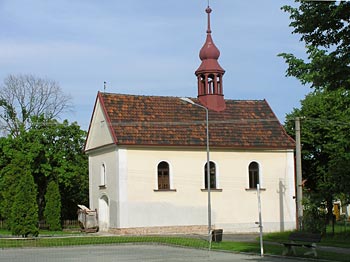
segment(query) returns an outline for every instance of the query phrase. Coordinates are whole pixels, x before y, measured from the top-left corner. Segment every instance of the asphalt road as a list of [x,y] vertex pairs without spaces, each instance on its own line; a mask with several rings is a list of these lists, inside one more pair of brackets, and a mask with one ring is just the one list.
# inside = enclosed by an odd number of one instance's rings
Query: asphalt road
[[178,261],[189,261],[193,262],[210,261],[234,262],[243,261],[269,261],[274,262],[283,261],[294,262],[302,260],[282,258],[284,257],[266,257],[262,258],[258,256],[220,252],[183,248],[158,245],[136,245],[126,244],[128,245],[92,246],[79,246],[71,247],[49,248],[34,248],[12,249],[4,249],[0,250],[0,262],[45,262],[49,261],[56,262],[64,261],[85,262],[120,262],[143,261],[165,261],[169,262]]

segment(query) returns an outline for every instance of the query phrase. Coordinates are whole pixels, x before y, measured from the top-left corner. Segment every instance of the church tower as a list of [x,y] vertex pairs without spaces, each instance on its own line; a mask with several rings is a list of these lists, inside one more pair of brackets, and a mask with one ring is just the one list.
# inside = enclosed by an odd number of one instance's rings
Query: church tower
[[195,75],[197,76],[198,84],[198,99],[201,104],[209,109],[216,111],[223,111],[226,107],[223,92],[223,77],[225,70],[219,65],[218,60],[220,53],[219,49],[215,45],[211,36],[210,15],[212,10],[209,6],[205,9],[208,16],[208,24],[206,41],[200,51],[199,56],[202,62],[199,68],[196,70]]

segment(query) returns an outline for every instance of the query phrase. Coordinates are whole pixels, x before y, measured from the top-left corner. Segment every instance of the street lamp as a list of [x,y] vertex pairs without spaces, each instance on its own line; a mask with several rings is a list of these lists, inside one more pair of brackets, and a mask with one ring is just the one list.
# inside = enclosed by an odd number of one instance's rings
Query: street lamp
[[183,101],[191,104],[197,106],[206,110],[206,141],[207,161],[207,182],[208,202],[208,237],[209,243],[211,240],[211,233],[212,229],[211,222],[211,193],[210,168],[209,148],[209,117],[208,108],[194,102],[190,99],[185,97],[181,98],[179,98]]

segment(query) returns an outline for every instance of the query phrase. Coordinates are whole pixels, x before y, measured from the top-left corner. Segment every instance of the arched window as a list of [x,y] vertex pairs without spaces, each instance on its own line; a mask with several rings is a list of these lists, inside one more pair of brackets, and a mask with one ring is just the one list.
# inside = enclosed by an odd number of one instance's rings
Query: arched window
[[158,164],[158,190],[170,190],[170,188],[169,165],[167,162],[163,161]]
[[106,186],[106,167],[104,163],[102,163],[100,173],[100,186]]
[[253,189],[257,188],[257,184],[259,183],[259,166],[257,162],[251,162],[249,165],[249,188]]
[[[214,162],[210,161],[209,163],[210,167],[209,171],[210,175],[210,188],[212,189],[216,189],[216,167]],[[208,189],[207,169],[207,163],[205,164],[204,173],[205,189]]]

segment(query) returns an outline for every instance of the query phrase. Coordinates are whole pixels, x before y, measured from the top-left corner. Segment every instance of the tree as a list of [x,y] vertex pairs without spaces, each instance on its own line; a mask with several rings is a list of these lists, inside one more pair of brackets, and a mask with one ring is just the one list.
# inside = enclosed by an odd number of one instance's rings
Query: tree
[[38,206],[36,200],[36,193],[37,195],[36,186],[34,180],[30,173],[26,170],[22,169],[19,180],[16,187],[16,192],[11,210],[10,220],[9,224],[13,235],[21,235],[26,238],[29,235],[38,236]]
[[346,1],[308,1],[296,0],[298,7],[285,6],[281,8],[290,14],[291,21],[290,26],[294,28],[293,32],[301,35],[301,41],[304,41],[306,45],[306,52],[308,56],[308,61],[306,62],[302,59],[296,57],[292,54],[284,53],[279,55],[285,59],[289,66],[287,70],[287,76],[293,76],[297,78],[304,84],[311,84],[311,88],[333,90],[341,88],[350,90],[350,2]]
[[328,214],[328,220],[332,219],[332,211],[333,200],[345,196],[344,200],[350,201],[350,134],[350,91],[343,89],[339,89],[333,91],[317,90],[307,95],[305,99],[301,101],[301,109],[295,109],[291,114],[287,115],[286,130],[290,135],[294,135],[294,121],[295,117],[306,117],[302,122],[302,133],[301,137],[302,147],[302,161],[304,185],[305,192],[310,199],[312,203],[317,203],[319,207],[326,203],[325,208],[330,211]]
[[[37,154],[37,159],[36,163],[40,163],[35,174],[36,181],[39,187],[45,189],[48,183],[52,179],[58,181],[59,189],[61,193],[62,207],[62,213],[63,219],[69,219],[76,218],[77,203],[88,205],[88,161],[87,157],[83,152],[83,147],[85,142],[86,134],[75,122],[71,124],[66,120],[61,123],[55,120],[49,120],[42,118],[36,118],[34,128],[27,133],[28,141],[36,141],[42,147],[41,152]],[[39,190],[39,202],[43,208],[43,202],[44,190]]]
[[[17,192],[17,184],[20,179],[23,168],[24,169],[23,165],[25,162],[22,155],[18,153],[12,154],[11,147],[12,144],[8,140],[4,138],[0,138],[1,143],[0,166],[0,217],[5,220],[10,219],[12,206],[13,206],[14,198]],[[11,224],[7,223],[8,229],[11,230],[10,225]]]
[[349,201],[350,183],[349,165],[350,153],[350,145],[349,128],[350,120],[349,116],[350,101],[349,97],[350,83],[350,1],[309,1],[295,0],[297,7],[285,6],[281,9],[289,13],[291,21],[290,26],[294,28],[293,33],[302,35],[300,39],[305,44],[308,57],[306,61],[286,52],[279,55],[286,60],[288,67],[286,75],[296,77],[303,85],[310,84],[313,91],[302,101],[301,109],[295,109],[291,114],[287,116],[286,127],[290,135],[294,134],[293,126],[295,117],[306,117],[302,124],[302,154],[303,176],[306,182],[305,187],[311,209],[318,212],[320,207],[324,207],[324,210],[328,210],[327,219],[330,220],[332,216],[333,200],[340,197]]
[[[21,131],[19,136],[14,137],[10,136],[2,139],[0,144],[3,155],[0,156],[0,199],[13,195],[11,184],[15,178],[13,174],[16,167],[16,161],[20,161],[28,163],[26,169],[33,177],[38,189],[37,200],[39,211],[39,218],[44,219],[45,197],[46,189],[50,181],[57,181],[61,195],[62,211],[62,219],[71,219],[76,217],[77,204],[88,204],[88,166],[87,157],[83,152],[83,146],[85,141],[86,133],[75,123],[69,124],[66,120],[61,123],[53,119],[47,119],[42,116],[30,119],[33,124],[31,129],[26,131]],[[0,211],[6,216],[7,203],[11,205],[11,201],[2,201],[0,204]]]
[[49,226],[49,230],[54,231],[61,230],[61,198],[58,184],[54,181],[53,180],[49,182],[45,196],[45,200],[46,204],[45,206],[44,215],[46,222]]
[[48,119],[53,119],[59,117],[60,114],[71,109],[71,97],[64,94],[58,83],[54,81],[33,76],[34,75],[9,75],[4,81],[3,85],[0,89],[0,126],[3,132],[17,136],[23,126],[25,130],[29,130],[33,123],[31,121],[33,117],[38,117],[42,115]]

